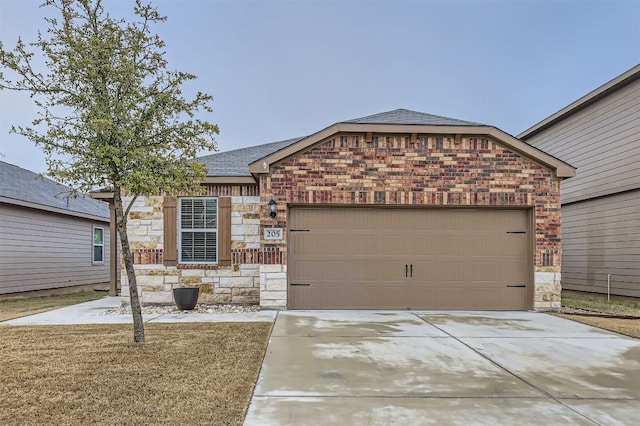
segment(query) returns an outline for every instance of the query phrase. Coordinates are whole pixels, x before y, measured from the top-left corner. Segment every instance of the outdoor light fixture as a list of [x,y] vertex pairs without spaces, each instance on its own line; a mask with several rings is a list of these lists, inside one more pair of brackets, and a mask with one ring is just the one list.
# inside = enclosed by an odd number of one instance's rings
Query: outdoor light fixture
[[270,211],[270,216],[273,218],[275,218],[277,214],[277,204],[275,200],[273,199],[271,199],[268,204]]

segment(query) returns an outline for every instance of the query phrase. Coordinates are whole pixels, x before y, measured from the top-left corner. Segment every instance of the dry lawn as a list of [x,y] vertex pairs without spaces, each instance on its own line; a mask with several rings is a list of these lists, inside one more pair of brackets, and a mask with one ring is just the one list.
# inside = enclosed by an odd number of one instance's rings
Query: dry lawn
[[625,319],[601,317],[585,316],[580,315],[554,314],[563,318],[586,324],[621,334],[640,339],[640,319]]
[[595,312],[606,313],[616,315],[623,315],[640,317],[640,300],[633,299],[629,298],[625,300],[617,300],[613,299],[608,302],[605,295],[570,293],[568,294],[562,293],[562,307],[568,307],[582,309]]
[[4,321],[25,316],[39,313],[71,305],[99,299],[105,296],[107,292],[95,291],[85,291],[76,293],[56,295],[40,297],[0,300],[0,321]]
[[0,425],[239,425],[243,422],[266,349],[271,323],[174,323],[174,324],[146,324],[147,343],[140,345],[133,344],[131,325],[88,325],[74,326],[0,327],[0,388],[2,392],[0,407]]
[[[606,295],[572,293],[562,295],[562,303],[563,307],[576,309],[582,309],[588,311],[592,315],[586,314],[585,315],[573,314],[569,315],[561,313],[556,315],[568,319],[640,339],[640,301],[632,299],[622,300],[613,300],[607,301]],[[593,316],[598,313],[612,315],[611,317],[607,317]],[[633,317],[635,318],[617,318],[614,316]]]

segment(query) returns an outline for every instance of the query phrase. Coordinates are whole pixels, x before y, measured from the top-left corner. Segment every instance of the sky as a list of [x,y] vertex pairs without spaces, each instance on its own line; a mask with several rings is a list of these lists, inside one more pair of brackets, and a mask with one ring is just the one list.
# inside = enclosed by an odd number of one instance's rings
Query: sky
[[[199,90],[214,95],[213,113],[199,116],[219,125],[218,150],[223,151],[308,135],[341,121],[402,108],[493,125],[515,136],[591,91],[640,63],[640,0],[234,0],[153,0],[159,11],[169,19],[153,28],[165,42],[169,68],[196,74],[198,79],[185,88],[187,93]],[[0,160],[34,171],[47,173],[43,153],[31,141],[9,132],[11,125],[28,125],[38,112],[28,94],[0,90]],[[0,37],[5,49],[13,49],[19,36],[26,42],[35,40],[38,31],[47,29],[43,17],[55,11],[37,7],[43,0],[0,0]],[[107,10],[116,17],[130,17],[134,0],[103,0]]]

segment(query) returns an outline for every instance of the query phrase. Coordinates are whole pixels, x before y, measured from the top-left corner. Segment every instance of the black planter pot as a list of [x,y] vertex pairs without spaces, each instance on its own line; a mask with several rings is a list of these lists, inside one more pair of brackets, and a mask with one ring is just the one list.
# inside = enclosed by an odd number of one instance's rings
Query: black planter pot
[[193,310],[197,303],[199,294],[199,287],[193,288],[177,288],[173,289],[174,300],[179,310]]

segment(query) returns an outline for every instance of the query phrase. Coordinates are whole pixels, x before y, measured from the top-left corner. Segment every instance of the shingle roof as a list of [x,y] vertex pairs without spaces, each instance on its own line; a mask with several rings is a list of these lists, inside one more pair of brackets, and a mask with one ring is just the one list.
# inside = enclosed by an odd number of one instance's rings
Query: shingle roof
[[446,117],[425,113],[403,109],[396,109],[396,110],[380,113],[360,118],[344,121],[341,123],[370,124],[397,124],[422,125],[469,126],[478,126],[484,124]]
[[82,214],[109,219],[109,209],[107,204],[87,197],[69,198],[64,197],[69,194],[69,188],[50,179],[42,177],[33,172],[5,162],[0,161],[0,196],[6,202],[20,204],[24,202],[41,206],[45,210],[56,209],[68,211],[72,215]]
[[295,143],[305,137],[300,137],[281,141],[275,142],[244,148],[202,156],[198,159],[207,165],[208,169],[207,176],[214,176],[218,177],[229,176],[251,176],[248,165],[253,162],[267,156]]
[[[238,177],[251,176],[249,169],[249,164],[268,156],[307,137],[300,137],[282,141],[217,153],[199,157],[200,161],[206,164],[208,168],[207,177]],[[468,121],[445,117],[404,109],[396,109],[396,110],[380,113],[360,118],[339,122],[340,123],[367,124],[391,124],[459,126],[482,126],[482,124]]]

